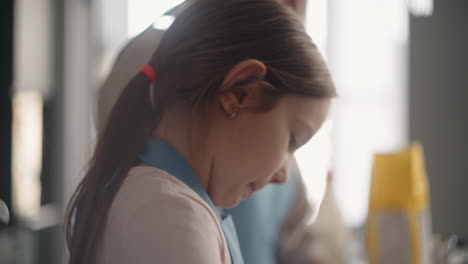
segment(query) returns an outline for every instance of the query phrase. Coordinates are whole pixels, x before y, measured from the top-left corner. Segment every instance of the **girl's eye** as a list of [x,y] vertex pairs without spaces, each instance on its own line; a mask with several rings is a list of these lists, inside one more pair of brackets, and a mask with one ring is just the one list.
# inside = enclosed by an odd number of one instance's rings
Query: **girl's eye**
[[296,137],[293,135],[291,135],[289,141],[289,150],[295,150],[297,147]]

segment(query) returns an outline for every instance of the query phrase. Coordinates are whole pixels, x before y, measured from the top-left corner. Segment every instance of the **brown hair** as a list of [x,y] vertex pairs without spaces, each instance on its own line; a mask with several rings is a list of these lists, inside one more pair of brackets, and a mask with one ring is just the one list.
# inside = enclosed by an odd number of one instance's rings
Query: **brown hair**
[[[157,80],[154,86],[154,106],[150,112],[149,91],[150,83],[143,73],[138,73],[127,85],[114,106],[107,123],[100,135],[86,174],[76,190],[70,202],[66,218],[65,228],[70,255],[70,263],[96,263],[96,249],[103,231],[110,206],[128,170],[138,162],[137,156],[145,140],[158,123],[167,108],[177,103],[184,103],[196,109],[215,104],[223,79],[232,67],[246,59],[256,59],[264,63],[267,69],[266,78],[252,81],[262,85],[270,103],[265,109],[271,108],[276,100],[286,93],[318,98],[329,98],[335,96],[335,90],[327,68],[316,47],[306,33],[301,23],[290,10],[274,0],[194,0],[180,13],[163,37],[158,48],[149,62],[157,74]],[[105,190],[109,182],[113,182],[113,188]],[[73,215],[78,215],[74,224]],[[149,119],[148,112],[153,113]]]

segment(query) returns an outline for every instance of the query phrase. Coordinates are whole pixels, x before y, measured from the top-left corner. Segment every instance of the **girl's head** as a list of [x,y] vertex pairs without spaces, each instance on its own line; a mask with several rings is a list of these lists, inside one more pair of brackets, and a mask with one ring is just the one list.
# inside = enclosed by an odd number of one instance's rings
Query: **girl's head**
[[[241,199],[270,182],[284,182],[287,175],[287,164],[293,151],[309,140],[321,125],[327,113],[329,100],[335,93],[327,68],[314,44],[306,33],[299,19],[289,10],[275,1],[269,0],[252,1],[248,0],[218,1],[192,1],[186,10],[180,13],[161,41],[160,45],[150,62],[159,77],[152,89],[152,99],[156,120],[163,118],[162,122],[156,122],[155,127],[160,127],[158,135],[164,138],[171,138],[173,143],[180,141],[174,136],[175,127],[164,129],[168,120],[177,120],[184,112],[191,117],[182,121],[193,120],[189,125],[193,135],[191,147],[204,151],[189,150],[199,156],[209,155],[209,171],[200,169],[203,175],[208,192],[216,205],[222,207],[233,207]],[[186,109],[171,114],[173,108]],[[197,172],[197,165],[192,164]],[[161,131],[172,131],[165,134]]]
[[[86,175],[78,187],[70,206],[67,224],[69,239],[72,214],[79,202],[80,215],[70,247],[72,263],[93,263],[95,244],[101,233],[110,204],[129,168],[139,163],[137,156],[146,138],[152,134],[160,136],[179,147],[177,136],[181,130],[188,138],[181,152],[195,159],[204,160],[209,159],[209,167],[199,168],[192,163],[196,172],[206,172],[202,181],[215,204],[222,207],[233,207],[241,198],[271,182],[281,183],[285,181],[287,173],[287,164],[292,153],[309,139],[320,128],[328,110],[329,101],[336,93],[327,69],[316,47],[305,32],[302,24],[291,11],[274,0],[194,0],[187,4],[164,35],[155,53],[148,63],[156,71],[157,79],[153,85],[143,73],[138,73],[127,85],[114,107],[107,123],[100,136]],[[114,177],[113,190],[106,192],[104,186]]]

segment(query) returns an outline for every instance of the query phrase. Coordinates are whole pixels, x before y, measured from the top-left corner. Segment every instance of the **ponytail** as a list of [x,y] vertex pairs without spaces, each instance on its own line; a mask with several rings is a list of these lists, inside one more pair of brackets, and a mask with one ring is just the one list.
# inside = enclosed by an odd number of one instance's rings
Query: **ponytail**
[[[65,222],[66,239],[70,253],[70,264],[87,263],[96,263],[96,246],[104,228],[110,206],[121,183],[127,174],[130,168],[138,162],[137,157],[145,139],[149,135],[154,123],[158,118],[154,113],[150,119],[147,114],[152,111],[149,94],[150,83],[154,82],[150,72],[151,66],[144,66],[140,72],[129,82],[118,99],[101,134],[97,144],[87,172],[74,193],[68,207]],[[72,227],[73,218],[76,218]]]

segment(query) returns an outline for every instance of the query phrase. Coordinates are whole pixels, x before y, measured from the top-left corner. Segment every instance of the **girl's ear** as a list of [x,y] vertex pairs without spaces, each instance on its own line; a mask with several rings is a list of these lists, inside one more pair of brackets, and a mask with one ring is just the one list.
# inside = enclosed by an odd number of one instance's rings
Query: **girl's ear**
[[233,67],[224,78],[221,89],[223,91],[219,97],[219,101],[222,108],[228,116],[231,116],[242,109],[246,109],[257,106],[262,98],[262,87],[255,83],[248,83],[239,86],[238,84],[247,81],[255,79],[263,79],[266,74],[266,67],[261,61],[250,59],[241,62]]

